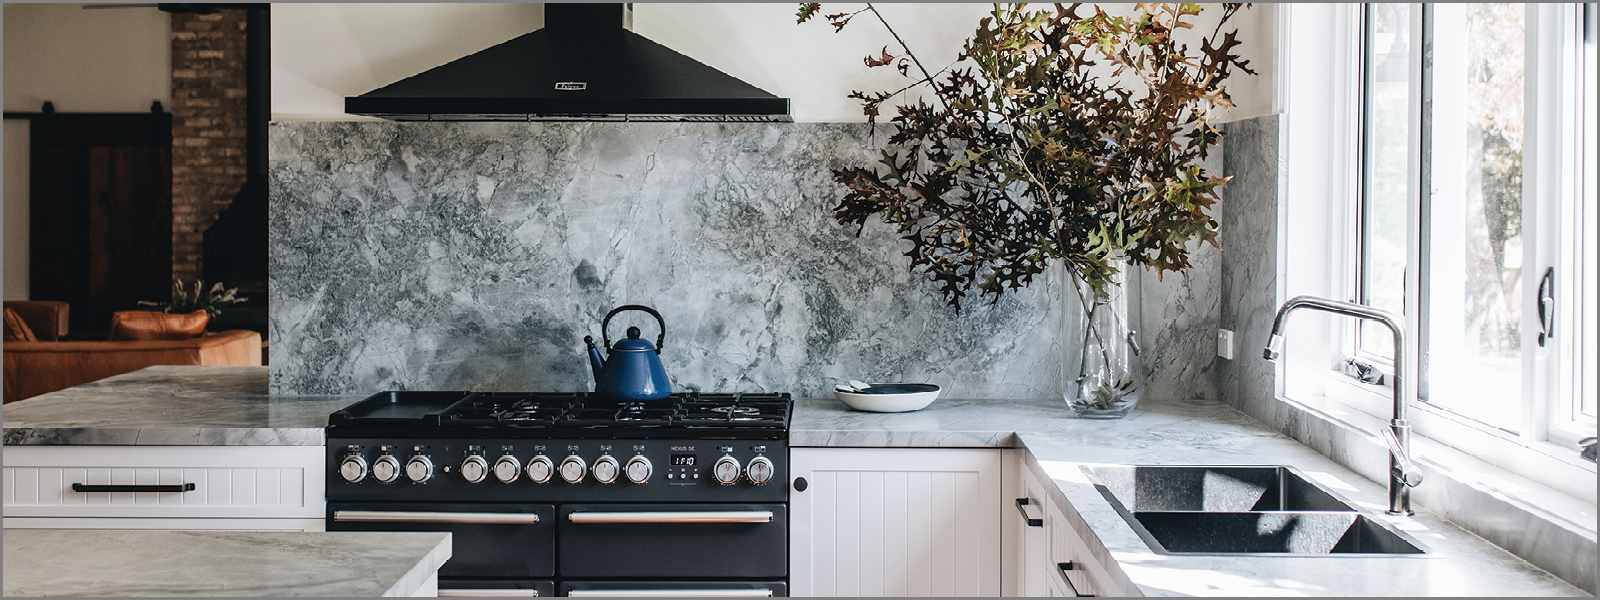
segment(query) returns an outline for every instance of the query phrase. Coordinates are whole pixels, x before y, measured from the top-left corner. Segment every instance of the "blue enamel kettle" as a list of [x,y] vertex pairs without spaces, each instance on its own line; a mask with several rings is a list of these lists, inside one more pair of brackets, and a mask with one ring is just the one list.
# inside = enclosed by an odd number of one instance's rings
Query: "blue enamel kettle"
[[[671,385],[659,357],[664,340],[665,330],[664,320],[656,310],[642,305],[624,305],[611,310],[605,317],[602,324],[602,334],[608,357],[603,359],[591,336],[585,338],[595,382],[594,390],[597,394],[624,400],[646,401],[667,398],[671,393]],[[624,311],[642,311],[654,316],[660,326],[660,333],[655,345],[640,337],[640,329],[630,326],[626,331],[627,337],[611,344],[607,328],[612,317]]]

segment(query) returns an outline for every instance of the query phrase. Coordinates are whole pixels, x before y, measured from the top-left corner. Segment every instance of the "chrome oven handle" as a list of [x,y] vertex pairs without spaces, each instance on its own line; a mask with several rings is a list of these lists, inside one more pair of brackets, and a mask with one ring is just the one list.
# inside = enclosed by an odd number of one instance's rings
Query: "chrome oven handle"
[[773,512],[764,511],[683,511],[661,512],[573,512],[568,515],[568,519],[571,523],[608,524],[636,523],[640,524],[655,523],[769,523],[773,521]]
[[495,589],[454,589],[442,588],[437,591],[437,597],[539,597],[538,589],[511,589],[507,588]]
[[336,510],[333,514],[333,520],[341,522],[395,522],[418,523],[480,523],[503,524],[535,524],[540,522],[539,515],[532,513],[488,513],[454,512],[386,511]]
[[765,588],[753,589],[589,589],[575,589],[568,592],[567,597],[773,597],[773,591]]

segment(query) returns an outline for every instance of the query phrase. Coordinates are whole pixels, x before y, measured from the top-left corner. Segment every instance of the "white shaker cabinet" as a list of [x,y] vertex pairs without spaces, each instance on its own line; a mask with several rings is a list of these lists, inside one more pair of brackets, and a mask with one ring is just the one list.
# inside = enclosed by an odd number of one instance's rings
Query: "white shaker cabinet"
[[24,446],[5,446],[3,472],[4,528],[172,529],[323,531],[324,507],[323,446]]
[[1049,498],[1038,477],[1027,468],[1019,452],[1020,480],[1014,494],[1006,500],[1014,510],[1005,515],[1014,548],[1014,563],[1009,565],[1014,572],[1017,584],[1016,595],[1030,597],[1052,596],[1051,587],[1054,583],[1052,570],[1056,567],[1051,561],[1051,543],[1052,515],[1047,512]]
[[999,596],[1001,592],[1001,526],[1004,506],[1001,479],[1004,449],[929,449],[795,448],[791,450],[790,536],[790,583],[793,596]]
[[1017,452],[1014,467],[1019,473],[1010,489],[1016,497],[1007,499],[1015,509],[1007,513],[1008,562],[1007,569],[1014,574],[1016,584],[1015,595],[1032,597],[1117,596],[1140,596],[1135,587],[1117,585],[1119,579],[1112,576],[1111,569],[1093,554],[1084,537],[1089,528],[1072,508],[1047,492],[1055,483],[1029,466],[1027,452]]

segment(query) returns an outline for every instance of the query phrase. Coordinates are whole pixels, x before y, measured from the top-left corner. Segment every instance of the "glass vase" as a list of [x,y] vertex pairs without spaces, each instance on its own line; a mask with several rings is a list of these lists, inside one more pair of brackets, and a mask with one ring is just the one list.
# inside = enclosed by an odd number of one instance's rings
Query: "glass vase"
[[1133,265],[1124,259],[1114,263],[1120,272],[1102,289],[1097,291],[1069,268],[1063,288],[1062,325],[1064,347],[1062,368],[1063,398],[1080,419],[1119,419],[1127,416],[1139,402],[1145,381],[1137,334],[1138,320],[1137,299],[1138,277]]

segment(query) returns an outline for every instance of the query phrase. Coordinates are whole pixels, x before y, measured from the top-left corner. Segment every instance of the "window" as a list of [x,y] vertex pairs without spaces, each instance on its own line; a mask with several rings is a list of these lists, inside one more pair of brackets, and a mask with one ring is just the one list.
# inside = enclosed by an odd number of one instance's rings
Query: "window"
[[[1349,4],[1332,7],[1294,7],[1288,26],[1290,77],[1305,71],[1329,72],[1329,81],[1289,80],[1289,213],[1282,234],[1297,244],[1317,226],[1329,228],[1324,273],[1291,252],[1284,270],[1286,298],[1301,293],[1351,300],[1406,316],[1408,352],[1419,358],[1415,374],[1400,381],[1416,390],[1413,430],[1515,472],[1529,475],[1535,454],[1555,458],[1580,473],[1578,485],[1592,489],[1594,467],[1576,463],[1576,440],[1595,435],[1596,354],[1596,183],[1595,4]],[[1339,319],[1321,342],[1343,350],[1286,366],[1285,397],[1325,396],[1387,421],[1395,369],[1391,336],[1381,324]],[[1308,196],[1322,197],[1325,207],[1304,201]],[[1314,368],[1327,374],[1319,379],[1305,375]]]

